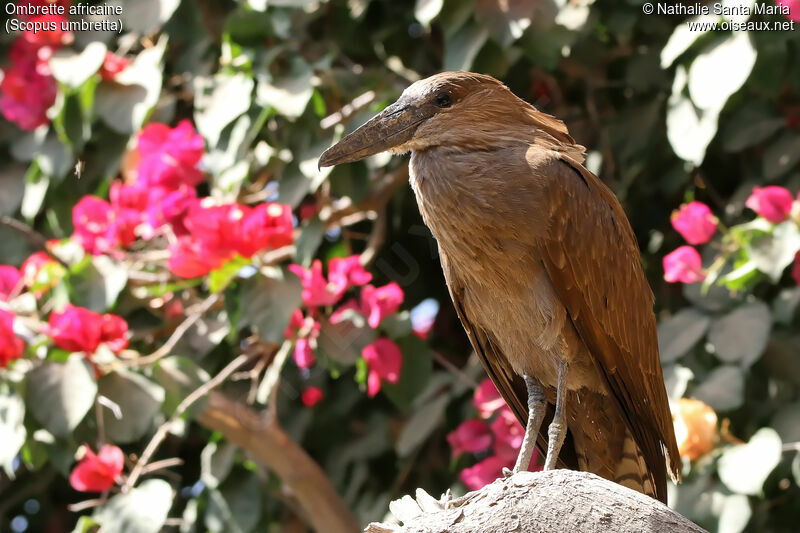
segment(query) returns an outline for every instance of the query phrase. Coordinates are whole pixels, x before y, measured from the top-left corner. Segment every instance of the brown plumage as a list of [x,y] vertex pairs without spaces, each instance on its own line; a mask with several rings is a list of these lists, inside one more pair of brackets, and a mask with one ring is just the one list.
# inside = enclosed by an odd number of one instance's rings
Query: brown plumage
[[638,246],[624,211],[611,191],[583,166],[584,148],[576,144],[561,121],[537,111],[490,76],[461,72],[441,73],[411,85],[395,103],[323,154],[319,165],[326,166],[357,160],[382,151],[411,152],[410,179],[423,218],[438,242],[442,266],[455,307],[472,344],[504,399],[528,430],[515,471],[526,467],[533,441],[542,452],[547,451],[546,468],[559,466],[590,471],[665,501],[667,472],[676,480],[680,478],[680,463],[659,358],[652,295],[641,266]]

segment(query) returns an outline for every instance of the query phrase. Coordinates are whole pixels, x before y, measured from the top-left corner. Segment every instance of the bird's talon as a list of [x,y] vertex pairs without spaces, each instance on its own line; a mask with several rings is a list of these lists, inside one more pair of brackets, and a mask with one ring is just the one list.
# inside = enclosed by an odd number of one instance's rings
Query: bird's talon
[[503,467],[502,470],[503,477],[506,479],[510,478],[514,473],[514,471],[506,467]]

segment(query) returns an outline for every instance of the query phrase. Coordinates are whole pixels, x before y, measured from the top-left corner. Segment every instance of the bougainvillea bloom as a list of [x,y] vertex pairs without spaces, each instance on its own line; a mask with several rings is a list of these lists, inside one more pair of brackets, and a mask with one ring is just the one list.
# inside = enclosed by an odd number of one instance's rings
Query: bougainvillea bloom
[[508,468],[513,467],[513,461],[511,462],[498,456],[491,456],[482,460],[473,466],[462,470],[459,477],[468,490],[477,490],[501,476],[503,467]]
[[366,285],[362,288],[361,295],[361,302],[362,310],[366,316],[368,324],[373,328],[377,328],[383,319],[397,311],[403,301],[404,294],[399,285],[395,282],[392,282],[380,288],[376,288],[371,285]]
[[717,220],[707,205],[698,201],[694,201],[681,205],[678,210],[673,211],[671,218],[672,225],[679,234],[690,244],[694,245],[703,244],[709,241],[716,231],[717,225]]
[[310,386],[305,388],[305,389],[301,395],[301,400],[304,405],[310,408],[323,399],[324,395],[321,389],[314,386]]
[[789,19],[800,23],[800,0],[776,0],[776,4],[780,6],[785,6],[789,8],[789,12],[787,16]]
[[681,398],[677,403],[674,414],[674,424],[676,438],[680,455],[694,461],[712,450],[717,440],[717,416],[713,409],[700,400]]
[[237,253],[247,258],[252,257],[255,253],[265,249],[274,249],[289,245],[293,242],[293,225],[291,209],[288,205],[275,203],[265,203],[252,207],[240,206],[243,211],[243,215],[235,231],[233,246]]
[[22,284],[22,274],[16,267],[9,265],[0,265],[0,301],[7,301],[11,295],[19,291]]
[[116,248],[129,246],[135,239],[134,231],[139,221],[139,215],[130,209],[116,210],[107,202],[101,198],[87,194],[73,208],[72,214],[74,230],[73,236],[82,247],[88,252],[96,255],[108,252]]
[[344,258],[334,258],[329,261],[328,266],[328,278],[333,287],[333,291],[340,296],[349,288],[353,286],[362,286],[368,283],[372,280],[372,274],[366,271],[360,263],[360,258],[357,254]]
[[503,399],[491,379],[485,378],[474,392],[473,404],[478,410],[480,416],[485,419],[490,417],[496,411],[506,405]]
[[302,369],[310,368],[316,361],[315,355],[312,350],[309,338],[301,338],[296,341],[293,354],[294,360],[297,366]]
[[302,300],[304,305],[308,307],[326,306],[332,305],[338,301],[338,296],[329,290],[328,283],[322,273],[322,265],[320,259],[316,259],[312,262],[311,269],[306,269],[300,265],[294,264],[288,266],[289,270],[300,277],[302,286]]
[[108,490],[115,484],[117,477],[121,474],[124,463],[124,456],[122,450],[116,446],[110,445],[104,445],[96,455],[88,446],[84,446],[85,454],[72,471],[69,478],[72,488],[81,492],[103,492]]
[[491,444],[492,440],[492,436],[485,422],[479,419],[471,419],[463,422],[453,431],[446,436],[447,440],[452,449],[452,456],[455,457],[465,452],[476,453],[486,450]]
[[792,194],[785,188],[778,186],[757,187],[756,185],[746,201],[745,205],[754,211],[759,215],[773,223],[780,223],[788,218],[792,208],[793,200]]
[[204,153],[204,140],[195,130],[190,121],[184,119],[174,129],[162,123],[150,123],[139,133],[137,148],[140,158],[138,168],[138,181],[148,186],[156,186],[171,189],[176,189],[183,185],[194,187],[204,179],[197,166]]
[[0,309],[0,368],[6,368],[10,362],[20,358],[24,350],[24,344],[22,340],[16,336],[13,329],[14,315],[10,312]]
[[71,352],[83,352],[89,354],[93,354],[101,343],[106,343],[112,351],[117,352],[127,347],[127,323],[120,317],[110,314],[102,315],[81,307],[68,304],[61,310],[51,313],[46,331],[58,347]]
[[368,366],[367,389],[368,396],[373,397],[380,391],[382,380],[395,385],[399,380],[402,364],[402,353],[399,347],[392,340],[385,338],[380,338],[363,348],[362,355]]
[[[189,279],[206,275],[212,270],[218,266],[217,259],[221,262],[224,258],[210,258],[204,254],[199,243],[187,235],[180,238],[175,242],[170,245],[168,249],[169,255],[167,266],[170,272],[180,277]],[[212,262],[208,259],[214,259]]]
[[33,290],[36,297],[39,298],[51,288],[57,284],[59,279],[66,270],[54,260],[46,253],[41,251],[31,254],[23,263],[20,269],[24,282],[25,286]]
[[124,57],[118,56],[111,52],[107,51],[102,65],[99,72],[102,79],[107,81],[111,81],[121,72],[130,65],[131,61]]
[[705,280],[705,274],[702,270],[702,263],[701,258],[697,250],[690,246],[681,246],[663,258],[664,279],[668,282],[694,283]]
[[0,87],[0,109],[7,120],[16,123],[22,130],[33,130],[40,126],[49,122],[46,112],[54,103],[57,91],[57,84],[50,72],[48,60],[53,51],[49,47],[39,48],[29,46],[21,39],[17,39],[10,53],[11,65],[4,70],[4,74]]
[[520,448],[524,437],[524,429],[515,416],[506,405],[500,411],[497,417],[491,424],[491,431],[495,438],[494,449],[497,455],[512,462],[516,460]]

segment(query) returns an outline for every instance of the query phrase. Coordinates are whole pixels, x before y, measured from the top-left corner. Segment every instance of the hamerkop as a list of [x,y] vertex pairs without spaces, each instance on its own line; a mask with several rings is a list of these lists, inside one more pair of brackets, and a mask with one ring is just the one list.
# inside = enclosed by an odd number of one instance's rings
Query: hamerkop
[[441,263],[453,303],[470,340],[493,382],[526,430],[514,472],[528,468],[535,444],[546,455],[544,469],[563,467],[588,471],[666,502],[666,474],[679,481],[681,466],[660,364],[652,294],[641,265],[637,242],[623,209],[610,189],[583,166],[585,148],[575,143],[564,124],[515,96],[504,84],[489,76],[465,72],[445,72],[411,84],[397,101],[321,155],[320,167],[352,162],[383,151],[410,152],[410,181],[423,218],[438,243]]

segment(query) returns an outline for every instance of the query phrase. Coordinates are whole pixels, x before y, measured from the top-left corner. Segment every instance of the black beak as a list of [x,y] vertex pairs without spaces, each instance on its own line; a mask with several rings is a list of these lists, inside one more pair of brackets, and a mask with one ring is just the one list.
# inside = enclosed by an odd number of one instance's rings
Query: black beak
[[345,137],[322,154],[318,163],[318,167],[326,167],[360,160],[372,155],[400,146],[411,139],[419,125],[433,114],[423,106],[421,107],[409,105],[401,99],[386,108],[355,131]]

